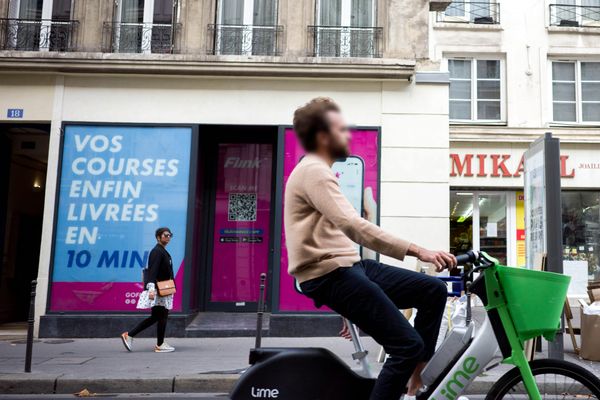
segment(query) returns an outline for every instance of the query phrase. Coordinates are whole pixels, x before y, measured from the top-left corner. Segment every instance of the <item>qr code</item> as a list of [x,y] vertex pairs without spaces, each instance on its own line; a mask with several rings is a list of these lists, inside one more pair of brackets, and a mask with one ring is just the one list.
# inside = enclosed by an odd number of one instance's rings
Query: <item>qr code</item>
[[228,212],[228,221],[256,221],[257,200],[256,193],[229,193]]

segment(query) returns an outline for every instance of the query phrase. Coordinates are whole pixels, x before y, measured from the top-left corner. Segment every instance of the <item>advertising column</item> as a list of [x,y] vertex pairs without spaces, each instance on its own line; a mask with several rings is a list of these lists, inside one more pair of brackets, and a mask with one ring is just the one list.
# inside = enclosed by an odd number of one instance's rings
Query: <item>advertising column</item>
[[[167,226],[175,234],[167,250],[172,256],[176,285],[182,288],[187,216],[192,129],[188,127],[154,127],[79,125],[66,125],[64,132],[62,162],[53,254],[50,311],[136,311],[137,296],[142,290],[142,269],[147,266],[149,252],[156,243],[154,232],[158,227]],[[174,311],[182,311],[182,290],[177,290],[174,301]]]

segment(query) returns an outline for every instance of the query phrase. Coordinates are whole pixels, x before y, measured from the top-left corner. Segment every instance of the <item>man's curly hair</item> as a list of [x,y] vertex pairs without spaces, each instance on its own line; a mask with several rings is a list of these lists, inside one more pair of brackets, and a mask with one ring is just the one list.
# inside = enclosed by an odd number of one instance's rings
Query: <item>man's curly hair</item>
[[296,109],[294,113],[293,124],[297,137],[305,151],[309,152],[316,150],[316,137],[317,133],[322,131],[329,132],[329,126],[327,118],[327,113],[331,111],[339,112],[340,108],[331,98],[325,97],[318,97],[313,99],[300,108]]

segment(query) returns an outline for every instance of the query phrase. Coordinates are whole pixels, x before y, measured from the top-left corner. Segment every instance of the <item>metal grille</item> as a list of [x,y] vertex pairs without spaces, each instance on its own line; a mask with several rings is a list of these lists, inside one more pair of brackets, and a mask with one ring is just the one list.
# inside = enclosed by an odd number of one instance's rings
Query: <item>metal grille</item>
[[486,2],[478,2],[458,1],[454,0],[447,8],[444,12],[438,12],[436,18],[437,22],[463,23],[482,24],[500,24],[500,4],[492,1]]
[[382,43],[383,29],[380,27],[359,27],[337,26],[309,26],[309,42],[312,46],[310,53],[311,56],[322,57],[355,57],[378,58],[382,57]]
[[282,51],[281,47],[283,42],[283,26],[261,25],[216,25],[212,24],[208,26],[209,36],[208,53],[218,55],[248,55],[271,56],[280,55]]
[[592,6],[560,4],[550,4],[550,25],[554,26],[575,27],[591,27],[600,28],[600,6]]
[[0,20],[0,50],[7,50],[38,51],[59,51],[63,52],[76,50],[76,30],[79,24],[78,21],[64,21],[44,20],[22,19],[8,19],[4,18]]
[[180,36],[181,24],[157,24],[135,23],[122,23],[104,22],[103,41],[103,52],[124,53],[177,53],[180,49],[179,42]]

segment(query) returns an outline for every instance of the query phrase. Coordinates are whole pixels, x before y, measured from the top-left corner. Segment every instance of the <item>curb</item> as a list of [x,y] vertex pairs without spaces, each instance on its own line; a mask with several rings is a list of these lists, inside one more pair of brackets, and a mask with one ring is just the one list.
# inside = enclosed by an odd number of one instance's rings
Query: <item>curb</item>
[[37,376],[29,374],[2,374],[0,378],[0,394],[72,394],[87,388],[92,393],[228,393],[239,378],[238,374],[202,374],[157,378],[107,378],[91,379],[71,378],[60,375],[49,375]]
[[[239,378],[239,374],[203,374],[185,375],[161,378],[108,378],[92,379],[70,378],[59,375],[47,375],[37,376],[29,374],[2,374],[0,378],[0,394],[72,394],[87,388],[90,392],[101,394],[117,393],[229,393],[236,382]],[[481,379],[473,381],[466,394],[487,394],[496,380]]]

